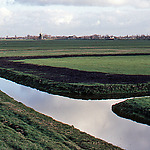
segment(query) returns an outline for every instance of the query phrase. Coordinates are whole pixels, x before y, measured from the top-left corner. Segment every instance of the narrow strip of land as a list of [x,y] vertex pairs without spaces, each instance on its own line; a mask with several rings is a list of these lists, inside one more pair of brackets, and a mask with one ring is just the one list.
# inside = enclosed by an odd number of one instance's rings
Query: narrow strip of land
[[128,100],[125,101],[112,106],[112,108],[113,112],[114,112],[118,115],[122,117],[123,117],[134,120],[135,121],[146,124],[150,125],[150,97],[145,97],[141,98],[136,98]]

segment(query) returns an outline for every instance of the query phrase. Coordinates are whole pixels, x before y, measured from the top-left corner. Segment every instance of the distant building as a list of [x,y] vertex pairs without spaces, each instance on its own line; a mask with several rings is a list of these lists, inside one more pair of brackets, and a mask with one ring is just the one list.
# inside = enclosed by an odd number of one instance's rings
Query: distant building
[[42,31],[40,34],[35,36],[36,35],[28,35],[24,37],[19,37],[15,35],[14,37],[7,37],[9,36],[4,37],[0,37],[0,39],[26,39],[41,40],[47,40],[45,39],[54,40],[65,40],[70,39],[68,40],[72,39],[70,40],[74,39],[89,40],[118,40],[116,39],[121,40],[150,40],[150,35],[146,34],[148,35],[141,34],[143,35],[130,35],[122,36],[106,35],[96,35],[98,34],[91,35],[79,36],[79,37],[75,35],[67,36],[53,36],[45,34],[42,34]]
[[42,40],[43,40],[43,34],[41,32],[39,35],[39,39]]

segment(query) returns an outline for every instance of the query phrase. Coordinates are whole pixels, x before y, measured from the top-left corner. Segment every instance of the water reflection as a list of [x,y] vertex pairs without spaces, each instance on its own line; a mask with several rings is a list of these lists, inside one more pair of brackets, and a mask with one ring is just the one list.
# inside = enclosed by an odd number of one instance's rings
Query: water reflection
[[150,141],[149,143],[150,135],[150,126],[144,125],[125,119],[118,117],[112,113],[111,109],[111,105],[118,102],[123,101],[121,100],[90,101],[76,100],[64,97],[56,96],[43,92],[20,85],[14,83],[10,81],[4,79],[0,79],[0,89],[9,95],[17,100],[22,102],[38,111],[50,116],[60,121],[74,126],[79,129],[97,137],[126,149],[131,150],[150,150]]

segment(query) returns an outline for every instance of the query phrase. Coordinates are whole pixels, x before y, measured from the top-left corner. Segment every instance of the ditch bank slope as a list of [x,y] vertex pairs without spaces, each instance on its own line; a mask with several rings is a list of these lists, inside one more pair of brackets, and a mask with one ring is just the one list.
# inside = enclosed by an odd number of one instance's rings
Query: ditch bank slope
[[49,117],[37,112],[21,103],[16,101],[0,91],[0,129],[1,133],[0,140],[0,149],[18,149],[27,150],[25,149],[34,150],[38,149],[36,150],[61,149],[65,150],[74,149],[95,149],[99,150],[102,149],[111,150],[109,149],[116,150],[120,150],[122,149],[118,147],[96,138],[78,130],[73,127],[66,124],[61,123]]

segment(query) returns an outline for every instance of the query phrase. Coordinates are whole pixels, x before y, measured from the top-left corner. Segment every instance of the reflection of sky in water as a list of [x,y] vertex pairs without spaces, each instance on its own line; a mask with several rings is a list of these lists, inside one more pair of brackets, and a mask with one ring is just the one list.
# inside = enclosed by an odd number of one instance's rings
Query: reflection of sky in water
[[131,150],[150,150],[150,141],[149,143],[150,135],[150,127],[146,125],[139,124],[129,120],[118,117],[112,113],[111,109],[111,105],[122,100],[87,101],[79,100],[75,100],[68,98],[53,95],[23,86],[7,81],[3,79],[0,79],[0,89],[5,92],[9,95],[17,100],[22,102],[38,111],[50,116],[51,116],[55,119],[68,124],[73,125],[77,128],[90,134],[114,144],[126,149]]

